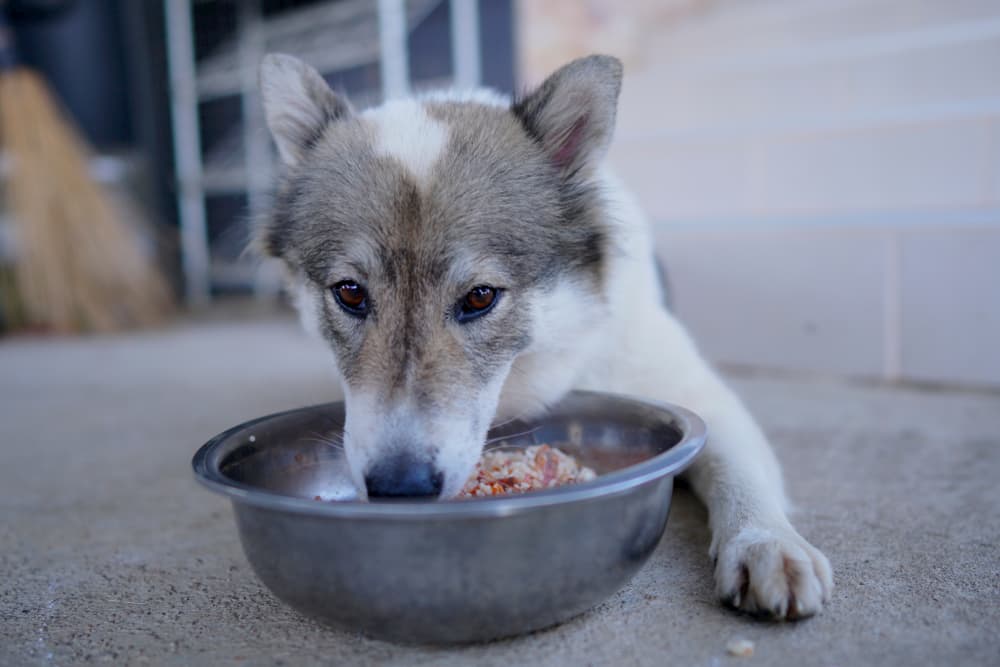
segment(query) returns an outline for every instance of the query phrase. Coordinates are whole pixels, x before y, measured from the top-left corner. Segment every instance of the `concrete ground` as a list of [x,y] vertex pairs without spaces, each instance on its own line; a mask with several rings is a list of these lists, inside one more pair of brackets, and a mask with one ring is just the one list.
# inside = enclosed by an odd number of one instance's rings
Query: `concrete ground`
[[[333,393],[325,352],[285,321],[186,324],[158,333],[86,340],[0,341],[0,665],[88,663],[206,665],[463,665],[467,664],[648,665],[888,665],[997,664],[1000,656],[1000,395],[957,391],[923,391],[810,381],[740,376],[733,380],[763,423],[784,462],[801,532],[827,553],[837,573],[834,600],[821,615],[809,621],[772,625],[725,611],[713,600],[704,509],[681,491],[661,546],[631,584],[595,610],[558,628],[517,639],[453,649],[401,647],[322,627],[280,604],[255,579],[241,553],[228,503],[196,486],[188,466],[191,455],[208,437],[240,421],[281,409],[324,400]],[[724,646],[737,636],[756,643],[752,658],[729,657]]]

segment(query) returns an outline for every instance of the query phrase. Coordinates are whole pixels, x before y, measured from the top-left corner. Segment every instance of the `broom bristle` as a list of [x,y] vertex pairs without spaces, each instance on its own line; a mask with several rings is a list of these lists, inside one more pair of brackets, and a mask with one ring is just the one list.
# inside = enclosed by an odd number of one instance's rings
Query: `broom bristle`
[[30,326],[65,332],[95,331],[103,332],[158,323],[171,311],[171,290],[153,262],[143,254],[138,231],[121,219],[120,213],[89,174],[87,161],[88,149],[62,115],[40,77],[22,67],[0,73],[0,142],[10,159],[11,167],[6,184],[6,197],[11,210],[17,238],[14,277],[22,313]]

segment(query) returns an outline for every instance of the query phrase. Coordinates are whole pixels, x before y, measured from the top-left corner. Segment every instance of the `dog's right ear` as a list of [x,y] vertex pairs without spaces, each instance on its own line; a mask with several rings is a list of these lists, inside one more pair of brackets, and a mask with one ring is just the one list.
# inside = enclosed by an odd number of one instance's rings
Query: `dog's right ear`
[[282,159],[289,167],[297,164],[308,150],[317,142],[328,125],[337,120],[351,116],[353,112],[347,100],[335,94],[316,70],[297,58],[283,54],[269,54],[263,58],[260,68],[260,88],[266,120]]

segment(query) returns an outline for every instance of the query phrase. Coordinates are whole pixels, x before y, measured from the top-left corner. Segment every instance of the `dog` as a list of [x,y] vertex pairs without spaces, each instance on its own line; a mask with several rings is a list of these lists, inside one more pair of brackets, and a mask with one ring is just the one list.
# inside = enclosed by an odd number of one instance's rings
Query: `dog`
[[695,409],[709,425],[709,442],[685,476],[708,508],[716,590],[722,602],[744,611],[778,619],[810,617],[828,601],[833,585],[830,563],[788,521],[780,467],[763,433],[739,399],[702,358],[687,331],[664,306],[650,229],[637,203],[602,164],[614,127],[623,67],[616,58],[594,54],[563,66],[533,91],[512,100],[490,91],[444,92],[396,100],[359,113],[312,68],[289,55],[270,54],[261,62],[260,85],[264,114],[283,164],[269,213],[254,227],[257,247],[286,266],[290,290],[305,327],[328,342],[347,405],[343,444],[353,483],[362,499],[402,496],[444,499],[459,492],[475,467],[491,423],[538,413],[573,389],[592,389],[672,402]]

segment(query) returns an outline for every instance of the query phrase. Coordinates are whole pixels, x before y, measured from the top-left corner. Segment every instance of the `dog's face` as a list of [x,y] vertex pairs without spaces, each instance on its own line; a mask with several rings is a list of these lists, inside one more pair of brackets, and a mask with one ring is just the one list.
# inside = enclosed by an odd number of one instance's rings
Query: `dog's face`
[[258,245],[285,262],[304,323],[330,343],[345,390],[346,416],[343,446],[361,497],[454,495],[474,469],[503,388],[521,356],[558,351],[551,341],[562,320],[600,309],[608,236],[592,174],[611,137],[621,69],[613,58],[592,57],[573,62],[553,75],[535,92],[512,105],[480,94],[462,101],[446,97],[396,101],[358,115],[307,65],[289,56],[267,56],[260,75],[267,120],[285,165],[271,214],[258,228]]

